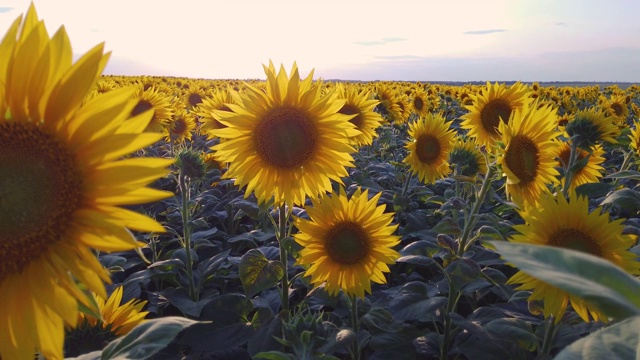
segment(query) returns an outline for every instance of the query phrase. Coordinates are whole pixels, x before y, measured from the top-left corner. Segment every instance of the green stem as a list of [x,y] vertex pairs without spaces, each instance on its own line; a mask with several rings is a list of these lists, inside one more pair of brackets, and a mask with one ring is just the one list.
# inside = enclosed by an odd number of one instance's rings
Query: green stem
[[573,180],[574,171],[573,167],[576,161],[577,157],[577,150],[578,152],[577,142],[571,140],[570,149],[570,154],[568,162],[565,166],[565,181],[563,189],[563,194],[566,198],[568,195],[572,180]]
[[458,302],[460,298],[461,293],[457,289],[455,285],[450,277],[446,271],[440,264],[436,262],[436,266],[441,270],[446,279],[449,289],[448,300],[447,307],[444,314],[444,319],[443,340],[440,349],[440,358],[445,359],[448,357],[449,345],[452,329],[452,324],[450,314],[455,311]]
[[277,237],[279,244],[280,256],[280,260],[283,265],[284,269],[284,273],[281,282],[282,291],[281,292],[281,298],[282,310],[288,314],[289,310],[288,291],[289,293],[288,268],[288,254],[283,242],[287,235],[286,225],[288,218],[285,205],[284,203],[280,205],[278,217],[278,228]]
[[549,316],[545,322],[545,333],[542,345],[541,351],[541,355],[547,355],[550,353],[552,345],[557,329],[554,316]]
[[198,301],[198,290],[195,285],[193,274],[193,260],[191,252],[191,235],[190,214],[189,203],[190,197],[189,192],[189,188],[185,174],[179,173],[179,185],[181,193],[181,210],[183,226],[183,244],[186,254],[186,263],[185,265],[189,282],[189,296],[194,301]]
[[468,247],[467,241],[468,241],[471,231],[475,226],[478,220],[477,217],[481,206],[491,186],[493,174],[493,167],[489,165],[481,187],[479,193],[476,197],[476,200],[471,211],[471,212],[465,222],[462,236],[460,239],[459,248],[458,246],[457,256],[462,257]]
[[350,296],[351,304],[351,316],[352,328],[356,336],[356,339],[354,343],[353,351],[352,356],[353,360],[360,360],[360,350],[359,343],[357,339],[357,336],[359,328],[359,320],[357,306],[357,297],[354,295]]

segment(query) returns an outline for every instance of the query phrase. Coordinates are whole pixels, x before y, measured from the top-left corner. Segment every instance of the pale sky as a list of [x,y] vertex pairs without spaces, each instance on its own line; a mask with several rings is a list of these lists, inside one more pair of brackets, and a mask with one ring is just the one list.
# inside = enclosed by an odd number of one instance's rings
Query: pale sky
[[[414,81],[605,81],[640,82],[640,0],[356,0],[294,1],[224,0],[32,0],[51,35],[62,25],[67,29],[76,56],[101,42],[113,53],[104,74],[127,75],[157,75],[215,79],[234,79],[265,78],[262,66],[272,60],[278,68],[282,63],[288,71],[295,60],[303,77],[314,67],[314,78],[373,81],[378,80]],[[0,5],[0,34],[4,35],[11,22],[28,8],[30,0],[1,0]]]

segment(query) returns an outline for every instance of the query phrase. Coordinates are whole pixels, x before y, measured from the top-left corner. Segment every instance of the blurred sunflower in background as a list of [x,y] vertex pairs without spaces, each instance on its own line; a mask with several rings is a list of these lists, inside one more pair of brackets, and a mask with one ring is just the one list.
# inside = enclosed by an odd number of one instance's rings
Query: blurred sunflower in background
[[153,219],[122,207],[167,198],[174,194],[145,187],[150,182],[168,174],[172,160],[149,158],[119,159],[161,139],[161,134],[140,133],[151,119],[151,112],[135,117],[137,132],[124,123],[136,104],[131,100],[133,89],[117,89],[95,97],[81,105],[94,86],[108,59],[101,43],[72,63],[72,47],[63,27],[50,38],[32,3],[26,14],[15,19],[0,45],[0,178],[0,294],[0,356],[4,359],[33,359],[36,351],[49,360],[63,359],[64,326],[75,327],[78,320],[78,301],[88,308],[93,308],[77,280],[100,297],[106,298],[104,283],[110,281],[110,276],[91,249],[108,252],[130,250],[145,244],[137,242],[129,230],[163,232],[164,228]]
[[400,254],[392,248],[400,242],[400,236],[393,235],[398,225],[390,225],[394,215],[393,213],[384,213],[385,205],[376,206],[382,193],[377,194],[369,199],[368,190],[362,191],[359,187],[349,199],[346,194],[344,188],[340,187],[340,192],[314,199],[312,207],[305,208],[310,220],[294,217],[294,224],[299,231],[293,238],[303,247],[298,256],[296,264],[306,268],[304,275],[311,277],[311,283],[316,287],[325,284],[325,290],[333,295],[342,290],[348,295],[364,298],[365,293],[371,293],[371,281],[381,284],[387,283],[383,273],[391,271],[387,265],[395,263]]
[[164,130],[165,138],[166,142],[173,141],[176,143],[181,143],[192,139],[193,132],[196,128],[196,122],[195,115],[183,108],[176,108],[173,112],[170,122]]
[[376,106],[375,111],[379,113],[384,119],[390,123],[393,123],[396,119],[400,117],[401,110],[398,104],[398,96],[395,90],[385,83],[377,83],[375,89],[374,95],[374,99],[378,100],[380,103]]
[[[510,237],[511,242],[553,246],[584,252],[610,261],[633,275],[640,274],[640,264],[637,260],[637,255],[628,249],[636,243],[636,235],[623,234],[624,227],[622,219],[610,221],[608,213],[601,213],[601,207],[589,212],[589,200],[572,192],[568,200],[559,191],[555,197],[547,190],[539,198],[536,206],[530,206],[520,212],[525,224],[512,227],[519,233]],[[511,284],[522,284],[515,290],[531,290],[530,301],[543,300],[543,310],[545,317],[554,316],[556,323],[560,320],[569,303],[580,317],[587,323],[591,318],[595,321],[607,321],[606,317],[586,302],[556,287],[539,280],[525,272],[519,271],[507,281]]]
[[217,111],[224,111],[231,112],[231,110],[228,106],[228,104],[236,104],[241,101],[237,98],[237,92],[228,86],[226,89],[216,90],[208,96],[204,97],[202,101],[194,110],[195,114],[199,116],[200,125],[199,128],[199,133],[208,135],[209,137],[213,136],[210,131],[214,129],[221,129],[227,126],[217,120],[220,118],[214,113]]
[[635,150],[637,156],[640,157],[640,121],[635,121],[633,126],[630,130],[629,138],[630,140],[630,145],[633,150]]
[[[570,189],[574,189],[578,186],[587,183],[597,183],[603,175],[604,169],[601,164],[606,160],[603,156],[605,152],[600,144],[596,144],[589,151],[578,148],[577,151],[577,162],[579,163],[588,157],[585,164],[576,169],[571,180]],[[571,149],[569,142],[560,142],[557,151],[558,166],[563,169],[569,161]],[[561,185],[564,187],[565,178],[561,178]]]
[[496,83],[492,85],[487,81],[486,87],[482,88],[477,94],[469,94],[472,101],[471,105],[465,107],[469,112],[461,117],[461,128],[469,131],[467,135],[475,139],[478,144],[486,146],[488,151],[492,151],[492,147],[496,141],[500,139],[499,124],[508,122],[513,111],[522,108],[523,105],[531,100],[529,96],[530,89],[521,83],[516,83],[508,87],[504,84],[500,84]]
[[404,146],[408,151],[408,155],[404,158],[403,162],[409,164],[409,171],[418,175],[419,179],[424,183],[433,183],[438,179],[443,178],[449,174],[451,170],[448,160],[453,147],[456,134],[455,130],[451,129],[449,122],[445,122],[445,118],[439,114],[434,114],[430,113],[425,117],[410,123],[408,133],[411,140]]
[[132,299],[122,305],[123,290],[123,286],[117,286],[106,301],[102,298],[94,294],[98,306],[101,319],[98,319],[90,315],[80,314],[77,327],[73,329],[69,329],[65,338],[65,356],[77,356],[94,351],[102,350],[106,344],[119,337],[127,334],[137,326],[142,323],[148,312],[142,310],[148,301]]
[[556,110],[550,106],[538,107],[537,100],[515,110],[508,123],[502,122],[499,126],[499,132],[502,136],[502,142],[505,147],[500,153],[497,161],[506,176],[506,193],[517,205],[534,204],[541,193],[551,184],[557,183],[559,173],[556,168],[557,162],[556,158],[558,142],[553,140],[562,134],[556,130],[557,118]]
[[627,118],[630,112],[629,109],[629,104],[632,98],[624,93],[619,94],[613,94],[610,98],[603,101],[602,106],[605,110],[609,116],[611,116],[614,123],[619,126],[627,126]]
[[156,132],[161,133],[169,126],[174,109],[172,105],[172,96],[153,86],[146,88],[143,86],[139,86],[137,90],[132,96],[137,102],[134,108],[131,110],[130,117],[134,117],[147,111],[152,112],[152,117],[145,131],[148,132]]
[[232,112],[217,111],[218,121],[227,126],[221,129],[211,129],[212,134],[224,140],[213,147],[217,160],[230,164],[224,178],[235,178],[235,184],[241,187],[246,186],[245,197],[253,191],[260,203],[267,203],[273,198],[275,207],[284,204],[291,206],[304,204],[306,197],[315,198],[332,189],[331,180],[342,183],[341,177],[348,175],[346,168],[354,166],[351,153],[355,151],[348,140],[361,134],[349,120],[354,116],[338,113],[346,101],[337,99],[337,94],[333,90],[321,97],[322,81],[312,82],[313,70],[306,79],[301,79],[295,62],[289,76],[282,65],[278,73],[272,62],[264,67],[267,77],[266,92],[247,84],[247,89],[240,94],[239,105],[228,104]]
[[376,130],[385,120],[374,110],[379,101],[371,98],[369,91],[360,91],[355,86],[351,86],[340,83],[336,85],[339,100],[340,99],[344,100],[345,104],[338,111],[339,113],[354,116],[349,120],[361,132],[350,140],[357,146],[371,145],[374,139],[377,135]]

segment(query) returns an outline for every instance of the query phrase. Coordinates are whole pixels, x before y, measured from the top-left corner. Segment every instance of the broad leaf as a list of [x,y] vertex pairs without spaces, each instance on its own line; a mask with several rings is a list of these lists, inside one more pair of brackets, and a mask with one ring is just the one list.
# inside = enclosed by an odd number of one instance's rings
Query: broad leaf
[[284,265],[279,261],[269,261],[262,252],[256,249],[252,249],[243,255],[239,264],[239,273],[243,288],[247,296],[251,297],[259,292],[276,284],[284,276]]

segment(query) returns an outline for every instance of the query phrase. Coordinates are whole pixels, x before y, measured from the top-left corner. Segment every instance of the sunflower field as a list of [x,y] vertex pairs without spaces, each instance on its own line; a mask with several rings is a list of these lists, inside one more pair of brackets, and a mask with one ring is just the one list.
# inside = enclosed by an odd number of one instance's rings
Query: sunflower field
[[624,359],[640,357],[640,188],[640,86],[560,86],[520,82],[453,85],[418,82],[325,81],[299,75],[298,68],[263,64],[266,80],[214,80],[167,77],[101,75],[110,55],[99,44],[73,63],[70,42],[64,28],[49,36],[33,5],[11,27],[0,43],[0,306],[0,359],[7,359],[372,359]]

